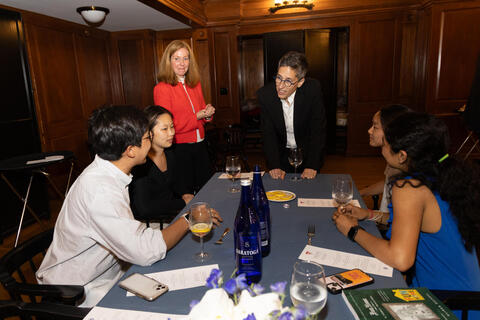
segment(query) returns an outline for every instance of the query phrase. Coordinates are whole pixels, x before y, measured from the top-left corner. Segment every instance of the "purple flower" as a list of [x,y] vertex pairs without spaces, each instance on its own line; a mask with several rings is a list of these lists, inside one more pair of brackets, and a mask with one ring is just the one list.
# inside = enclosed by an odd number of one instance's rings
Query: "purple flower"
[[307,318],[308,314],[306,309],[305,306],[301,305],[297,305],[295,309],[295,320],[303,320]]
[[209,276],[206,281],[206,287],[211,288],[218,288],[219,286],[219,280],[221,279],[222,275],[222,271],[221,271],[218,269],[212,269],[212,270]]
[[294,320],[292,313],[291,313],[288,311],[287,311],[283,313],[279,316],[278,320]]
[[229,294],[232,295],[236,293],[237,289],[237,284],[235,279],[231,279],[227,281],[224,286],[224,290]]
[[248,288],[248,285],[246,279],[246,275],[244,274],[240,274],[235,278],[236,282],[236,285],[239,290],[242,290]]
[[252,290],[253,288],[253,292],[255,295],[259,295],[264,291],[264,287],[259,284],[254,284]]
[[190,309],[191,309],[201,301],[198,300],[193,300],[191,301],[189,307],[190,305]]
[[254,313],[250,314],[245,318],[242,320],[256,320],[256,318],[254,314],[252,314]]
[[284,294],[285,289],[287,282],[285,281],[281,282],[278,282],[270,286],[271,291],[279,294],[282,295]]

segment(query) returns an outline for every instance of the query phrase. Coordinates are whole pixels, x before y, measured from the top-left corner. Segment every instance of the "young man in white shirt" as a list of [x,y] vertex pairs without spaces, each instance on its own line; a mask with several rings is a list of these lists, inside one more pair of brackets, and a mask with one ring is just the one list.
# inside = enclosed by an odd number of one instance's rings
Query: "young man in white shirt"
[[[95,306],[125,272],[130,264],[149,265],[165,257],[167,250],[174,246],[188,231],[188,222],[182,218],[178,219],[163,230],[147,228],[145,224],[134,219],[130,206],[128,186],[131,181],[130,171],[134,166],[144,163],[151,144],[151,134],[148,130],[148,122],[143,112],[132,106],[111,106],[95,110],[89,118],[88,127],[89,142],[96,155],[94,161],[85,169],[72,186],[65,200],[56,222],[53,240],[36,275],[39,283],[82,285],[85,290],[85,299],[80,306],[87,307]],[[214,221],[217,225],[221,219],[215,210]]]

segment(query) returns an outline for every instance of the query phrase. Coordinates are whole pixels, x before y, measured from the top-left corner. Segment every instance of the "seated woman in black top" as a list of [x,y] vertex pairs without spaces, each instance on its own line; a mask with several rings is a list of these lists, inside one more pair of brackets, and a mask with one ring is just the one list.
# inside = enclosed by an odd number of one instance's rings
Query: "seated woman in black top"
[[175,159],[173,153],[169,150],[164,150],[172,145],[175,132],[171,113],[165,108],[158,106],[149,106],[144,110],[149,120],[149,125],[152,136],[152,141],[151,148],[146,159],[146,163],[136,167],[132,170],[133,178],[129,186],[130,204],[134,217],[138,220],[161,220],[169,217],[173,218],[194,196],[187,193],[185,188],[176,177]]

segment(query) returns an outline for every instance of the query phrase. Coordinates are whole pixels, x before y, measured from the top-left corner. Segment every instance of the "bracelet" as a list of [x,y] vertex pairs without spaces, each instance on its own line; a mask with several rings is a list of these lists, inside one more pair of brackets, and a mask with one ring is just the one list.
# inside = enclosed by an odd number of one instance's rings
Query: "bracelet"
[[357,234],[359,229],[364,230],[363,228],[358,225],[351,227],[347,235],[349,239],[353,242],[355,242],[355,238]]
[[373,216],[374,212],[374,211],[375,210],[367,209],[369,213],[369,215],[367,219],[367,220],[371,220]]

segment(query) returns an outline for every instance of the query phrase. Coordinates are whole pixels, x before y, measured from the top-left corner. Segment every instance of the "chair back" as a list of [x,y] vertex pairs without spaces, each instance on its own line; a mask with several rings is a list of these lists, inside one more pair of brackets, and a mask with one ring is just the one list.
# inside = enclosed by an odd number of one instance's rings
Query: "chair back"
[[82,308],[66,305],[57,304],[45,302],[35,304],[16,301],[0,301],[0,319],[7,319],[16,316],[20,316],[22,320],[25,319],[38,319],[61,320],[78,320],[82,319],[90,312],[91,308]]
[[468,311],[473,310],[480,310],[480,292],[464,291],[442,290],[429,290],[443,302],[446,306],[452,310],[461,310],[462,313],[461,320],[468,320]]
[[[20,300],[20,297],[17,297],[12,287],[18,283],[36,283],[35,278],[35,274],[39,267],[48,248],[53,238],[53,229],[50,229],[39,234],[24,242],[15,248],[11,250],[4,256],[0,260],[0,282],[9,293],[12,299]],[[33,297],[30,297],[31,301],[34,301]]]

